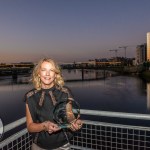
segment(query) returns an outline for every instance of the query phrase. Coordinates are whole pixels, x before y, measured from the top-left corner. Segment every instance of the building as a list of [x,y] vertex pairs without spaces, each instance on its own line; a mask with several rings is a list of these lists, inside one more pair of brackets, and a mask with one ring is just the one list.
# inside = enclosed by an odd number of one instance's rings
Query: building
[[146,46],[147,48],[146,43],[145,43],[141,45],[138,45],[136,48],[136,62],[137,64],[141,64],[147,60],[147,55],[146,57],[147,51],[147,50]]
[[148,32],[147,35],[147,61],[150,61],[150,32]]

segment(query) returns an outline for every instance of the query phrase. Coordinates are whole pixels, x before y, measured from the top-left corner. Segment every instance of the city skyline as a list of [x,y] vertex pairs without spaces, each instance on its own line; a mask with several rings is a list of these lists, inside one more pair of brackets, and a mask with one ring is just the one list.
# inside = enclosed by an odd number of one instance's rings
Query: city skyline
[[118,0],[94,0],[96,1],[88,0],[75,0],[77,1],[63,0],[51,1],[47,0],[43,1],[40,0],[24,1],[15,0],[11,1],[7,0],[5,1],[0,1],[0,13],[1,23],[0,28],[1,32],[0,37],[0,62],[8,63],[11,62],[34,62],[44,57],[50,57],[60,62],[86,61],[89,59],[102,58],[106,57],[107,58],[115,56],[115,52],[110,52],[111,49],[119,49],[117,55],[124,57],[124,50],[118,48],[122,46],[128,46],[126,53],[127,57],[135,57],[136,46],[141,44],[146,43],[146,36],[147,32],[150,32],[150,21],[147,14],[150,14],[150,0],[128,0],[124,1]]

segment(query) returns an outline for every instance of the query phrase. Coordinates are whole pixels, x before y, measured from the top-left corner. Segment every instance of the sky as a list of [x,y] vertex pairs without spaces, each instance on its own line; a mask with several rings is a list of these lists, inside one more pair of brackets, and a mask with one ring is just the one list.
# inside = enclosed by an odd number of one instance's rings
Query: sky
[[54,59],[58,62],[72,62],[87,61],[91,59],[109,58],[115,56],[115,51],[109,51],[111,50],[118,49],[117,56],[124,57],[125,53],[123,48],[118,48],[121,46],[128,46],[126,52],[126,57],[135,57],[135,52],[136,46],[141,44],[146,43],[146,33],[150,31],[150,0],[0,0],[0,63],[27,62],[36,62],[40,59],[46,57]]

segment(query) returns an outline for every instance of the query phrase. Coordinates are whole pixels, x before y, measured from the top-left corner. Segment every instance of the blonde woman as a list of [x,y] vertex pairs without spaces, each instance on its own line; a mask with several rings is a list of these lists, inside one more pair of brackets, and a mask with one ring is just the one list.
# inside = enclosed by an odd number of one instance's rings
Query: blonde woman
[[70,129],[64,131],[57,125],[53,119],[53,111],[55,104],[63,99],[66,99],[72,97],[72,96],[69,89],[64,87],[64,81],[61,75],[61,71],[60,71],[59,67],[54,60],[45,58],[41,60],[40,60],[34,69],[32,75],[32,80],[34,87],[35,88],[25,94],[26,108],[26,115],[27,127],[28,131],[32,134],[33,139],[32,150],[50,150],[54,149],[57,150],[61,150],[63,149],[68,150],[70,149],[70,145],[69,140],[72,136],[72,132],[80,129],[82,125],[82,121],[78,119],[78,120],[73,123]]

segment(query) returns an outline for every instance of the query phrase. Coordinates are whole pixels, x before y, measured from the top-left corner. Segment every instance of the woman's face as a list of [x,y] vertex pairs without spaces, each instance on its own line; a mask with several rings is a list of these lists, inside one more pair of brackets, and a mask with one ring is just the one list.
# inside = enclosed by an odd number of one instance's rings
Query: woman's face
[[41,65],[41,67],[39,71],[39,76],[41,80],[41,84],[42,88],[47,89],[47,88],[51,88],[54,84],[54,80],[56,76],[56,73],[54,71],[54,66],[49,62],[43,62]]

